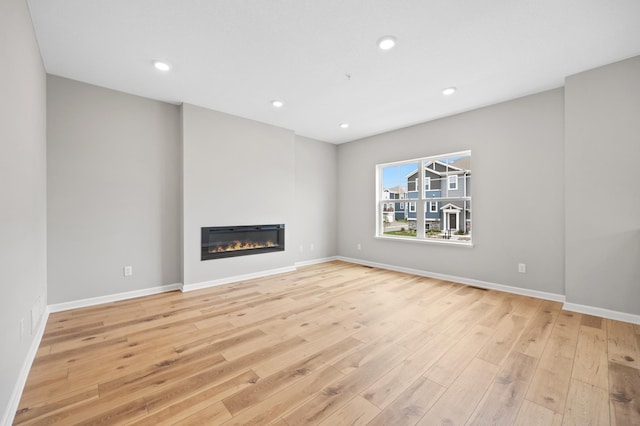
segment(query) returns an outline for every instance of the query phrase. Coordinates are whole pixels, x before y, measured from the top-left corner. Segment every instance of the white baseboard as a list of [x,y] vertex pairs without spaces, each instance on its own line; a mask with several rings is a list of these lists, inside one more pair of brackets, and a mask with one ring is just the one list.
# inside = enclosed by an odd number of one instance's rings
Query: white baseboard
[[303,261],[297,262],[294,264],[296,268],[313,265],[333,261],[338,259],[337,256],[330,256],[332,257],[321,258]]
[[640,315],[633,314],[610,310],[608,309],[589,306],[565,302],[563,305],[563,309],[569,311],[591,315],[605,318],[620,321],[636,324],[640,325]]
[[74,309],[82,308],[101,304],[119,301],[166,292],[177,290],[181,290],[182,283],[176,283],[172,284],[125,292],[109,295],[90,298],[50,305],[48,307],[51,313]]
[[533,290],[493,283],[472,279],[436,273],[374,262],[340,256],[336,256],[337,260],[374,267],[444,280],[490,289],[548,300],[559,302],[563,303],[563,309],[569,311],[587,314],[604,318],[636,324],[640,324],[640,315],[627,313],[601,308],[590,306],[571,303],[567,303],[564,295]]
[[49,315],[49,311],[47,307],[45,307],[44,311],[28,352],[25,358],[24,362],[10,398],[6,411],[0,421],[0,425],[12,425],[15,415],[17,409],[33,362],[35,358],[41,342],[46,326]]
[[402,267],[386,264],[351,258],[341,256],[337,256],[337,259],[342,261],[385,269],[400,272],[459,283],[489,289],[515,294],[533,297],[551,301],[562,302],[566,301],[564,295],[522,288],[505,285],[461,277]]
[[233,283],[274,275],[295,271],[297,269],[293,266],[286,267],[269,270],[246,274],[223,278],[220,279],[190,284],[182,284],[182,291],[185,292]]
[[46,307],[28,353],[26,357],[13,391],[6,411],[0,421],[0,425],[8,425],[12,424],[31,366],[39,348],[50,313],[79,308],[182,289],[184,292],[274,275],[295,271],[297,267],[312,265],[337,260],[438,279],[521,295],[564,303],[562,309],[635,324],[640,324],[640,315],[626,313],[595,307],[565,302],[565,295],[520,288],[472,279],[386,264],[341,256],[334,256],[325,258],[296,262],[294,266],[275,269],[225,278],[211,281],[185,285],[179,283],[122,293],[51,305]]

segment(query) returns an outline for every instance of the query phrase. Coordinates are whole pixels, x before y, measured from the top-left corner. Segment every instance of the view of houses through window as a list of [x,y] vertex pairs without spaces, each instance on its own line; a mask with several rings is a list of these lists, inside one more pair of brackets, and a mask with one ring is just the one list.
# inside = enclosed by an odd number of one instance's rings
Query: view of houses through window
[[377,191],[377,226],[376,235],[382,237],[395,237],[422,240],[471,244],[472,238],[471,201],[471,151],[453,153],[385,164],[376,165]]

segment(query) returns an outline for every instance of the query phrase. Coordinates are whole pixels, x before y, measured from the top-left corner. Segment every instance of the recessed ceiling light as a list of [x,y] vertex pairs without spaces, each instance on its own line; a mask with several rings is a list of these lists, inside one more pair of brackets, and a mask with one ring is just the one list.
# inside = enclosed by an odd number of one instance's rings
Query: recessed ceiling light
[[281,108],[284,104],[284,102],[279,100],[272,100],[271,103],[273,107],[277,108]]
[[169,71],[171,68],[169,64],[165,62],[159,61],[153,61],[153,64],[155,68],[161,71]]
[[457,90],[456,87],[449,87],[443,90],[442,89],[442,94],[446,96],[448,96],[453,95],[456,91]]
[[389,35],[380,38],[377,43],[379,48],[382,50],[388,50],[394,47],[396,43],[396,37]]
[[340,128],[345,129],[347,129],[349,127],[349,123],[341,123],[340,126]]

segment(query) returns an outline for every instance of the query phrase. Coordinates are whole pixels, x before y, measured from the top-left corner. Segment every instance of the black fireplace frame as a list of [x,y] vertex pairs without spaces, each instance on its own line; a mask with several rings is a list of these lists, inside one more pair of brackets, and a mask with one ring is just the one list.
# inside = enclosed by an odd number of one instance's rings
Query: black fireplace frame
[[[201,227],[201,261],[208,260],[265,253],[283,251],[285,250],[285,224],[275,224],[271,225],[232,226],[216,227]],[[250,248],[230,251],[214,252],[209,252],[209,248],[215,244],[210,244],[210,236],[213,234],[223,234],[236,233],[240,235],[243,233],[257,233],[268,233],[276,235],[276,246],[270,247]]]

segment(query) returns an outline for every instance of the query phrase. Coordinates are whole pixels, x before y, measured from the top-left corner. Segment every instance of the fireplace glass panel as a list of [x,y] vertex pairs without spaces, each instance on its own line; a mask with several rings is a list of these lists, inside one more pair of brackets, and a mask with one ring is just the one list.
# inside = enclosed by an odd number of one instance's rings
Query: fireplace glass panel
[[238,226],[226,227],[202,227],[201,250],[201,260],[206,260],[227,257],[232,257],[269,252],[280,251],[284,251],[284,224],[274,225]]

